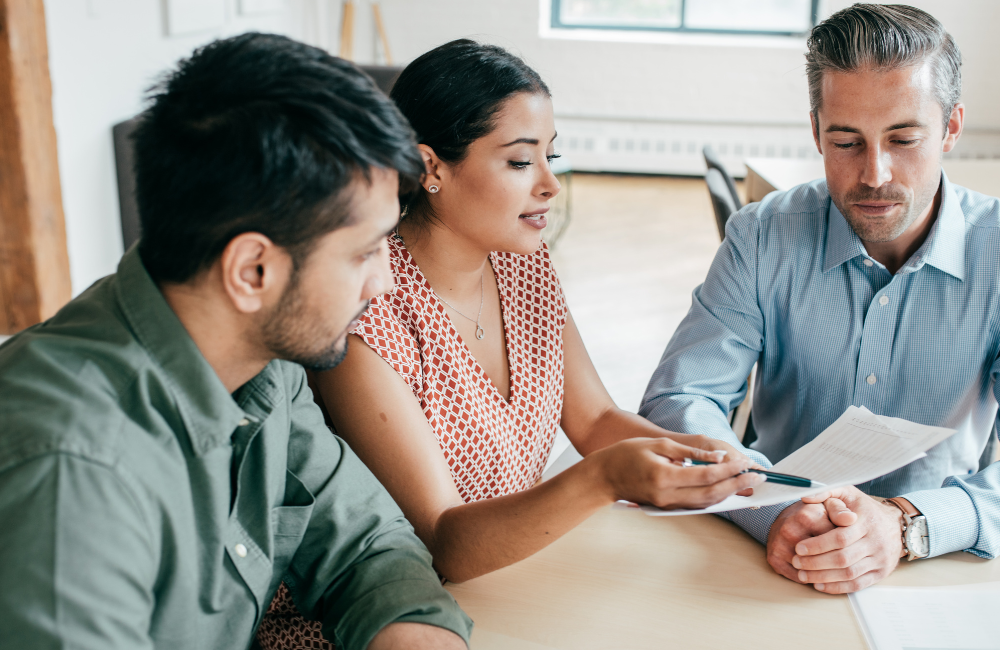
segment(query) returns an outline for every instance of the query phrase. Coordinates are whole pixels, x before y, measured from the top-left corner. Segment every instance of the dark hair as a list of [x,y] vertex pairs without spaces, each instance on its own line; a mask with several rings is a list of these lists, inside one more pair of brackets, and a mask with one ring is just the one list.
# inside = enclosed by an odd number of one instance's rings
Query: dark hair
[[[395,82],[390,95],[416,132],[418,142],[430,146],[442,161],[454,164],[464,160],[470,143],[488,134],[495,128],[495,118],[505,100],[518,93],[539,93],[549,96],[550,91],[539,75],[522,60],[499,46],[478,43],[467,38],[452,41],[423,54],[406,67]],[[425,191],[419,191],[406,199],[406,218],[424,219],[431,214]]]
[[370,181],[371,167],[398,170],[401,190],[410,191],[424,171],[411,128],[389,99],[356,67],[321,50],[281,36],[251,33],[213,42],[197,50],[149,91],[150,105],[142,116],[135,137],[136,192],[143,234],[138,247],[147,270],[155,281],[184,282],[215,261],[235,235],[257,231],[289,250],[297,269],[319,237],[347,224],[349,195],[344,191],[357,177]]
[[961,54],[957,45],[940,22],[925,11],[906,5],[887,5],[858,3],[834,14],[813,29],[807,43],[806,65],[811,109],[815,117],[822,103],[822,76],[825,71],[853,72],[861,70],[891,70],[920,63],[929,58],[932,62],[936,97],[943,110],[945,129],[955,105],[961,98]]

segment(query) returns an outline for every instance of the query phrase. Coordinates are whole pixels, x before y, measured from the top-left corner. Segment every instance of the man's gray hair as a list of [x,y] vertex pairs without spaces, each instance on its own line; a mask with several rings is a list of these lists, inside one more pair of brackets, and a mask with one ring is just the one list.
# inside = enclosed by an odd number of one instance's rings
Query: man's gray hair
[[929,59],[932,63],[935,93],[944,113],[945,130],[953,108],[959,102],[961,94],[961,53],[953,38],[947,33],[941,23],[928,13],[908,5],[887,5],[858,3],[834,14],[813,28],[807,43],[806,66],[811,110],[815,118],[822,103],[822,78],[825,71],[852,72],[867,70],[886,71],[919,64]]

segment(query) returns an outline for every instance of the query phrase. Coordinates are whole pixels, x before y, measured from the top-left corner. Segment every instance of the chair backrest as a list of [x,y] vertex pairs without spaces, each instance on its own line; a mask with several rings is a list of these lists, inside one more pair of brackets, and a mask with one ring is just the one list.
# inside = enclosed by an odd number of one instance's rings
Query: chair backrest
[[728,220],[737,210],[722,173],[713,167],[706,171],[705,179],[713,205],[720,239],[724,239],[726,224]]
[[388,96],[396,80],[404,68],[400,66],[386,66],[360,65],[359,68],[373,79],[378,87]]
[[128,250],[141,236],[141,228],[135,192],[136,184],[134,165],[134,151],[132,136],[139,123],[139,116],[117,124],[112,127],[117,176],[122,234],[124,250]]
[[703,155],[708,169],[715,169],[719,171],[724,179],[731,196],[736,209],[739,210],[742,206],[742,202],[737,191],[736,186],[734,181],[710,145],[703,146]]

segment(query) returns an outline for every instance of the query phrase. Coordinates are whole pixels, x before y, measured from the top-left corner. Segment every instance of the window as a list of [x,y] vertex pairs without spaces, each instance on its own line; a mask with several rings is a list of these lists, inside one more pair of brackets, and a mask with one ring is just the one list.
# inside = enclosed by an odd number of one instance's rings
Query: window
[[552,28],[572,29],[576,28],[715,33],[727,33],[798,36],[804,35],[816,24],[819,0],[552,0]]

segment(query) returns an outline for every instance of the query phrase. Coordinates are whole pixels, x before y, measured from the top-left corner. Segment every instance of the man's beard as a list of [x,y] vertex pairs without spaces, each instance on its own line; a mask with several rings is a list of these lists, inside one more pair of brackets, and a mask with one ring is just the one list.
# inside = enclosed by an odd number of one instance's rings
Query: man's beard
[[[842,196],[831,196],[832,200],[857,235],[865,242],[877,243],[893,241],[905,232],[928,206],[936,194],[938,186],[933,186],[927,191],[911,200],[906,191],[888,183],[876,189],[862,184],[850,190]],[[902,209],[897,217],[874,217],[856,216],[851,209],[857,202],[880,201],[899,203]]]
[[[343,361],[347,353],[347,330],[343,331],[333,338],[332,342],[317,351],[312,346],[315,342],[329,340],[330,336],[323,322],[311,322],[303,300],[296,271],[289,280],[289,284],[278,303],[263,325],[262,332],[265,344],[274,357],[297,363],[312,371],[320,372],[332,369]],[[367,304],[359,312],[355,318],[360,317],[368,308]]]

